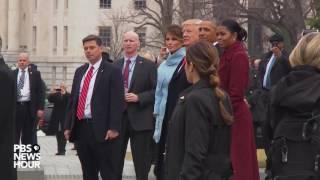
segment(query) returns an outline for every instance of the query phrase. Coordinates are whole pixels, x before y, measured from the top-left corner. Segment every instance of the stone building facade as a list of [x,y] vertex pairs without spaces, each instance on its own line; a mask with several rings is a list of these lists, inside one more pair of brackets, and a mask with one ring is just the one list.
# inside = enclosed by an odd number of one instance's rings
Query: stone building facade
[[[110,46],[114,37],[114,22],[111,17],[115,14],[126,16],[128,12],[137,9],[144,8],[148,2],[148,6],[152,6],[152,1],[140,0],[0,0],[0,23],[1,53],[4,57],[9,65],[14,68],[17,56],[19,52],[28,52],[32,63],[36,64],[41,73],[44,80],[49,88],[55,84],[59,84],[61,82],[65,82],[70,88],[75,69],[85,61],[83,54],[82,44],[81,39],[89,34],[94,34],[101,35],[104,41],[105,46]],[[144,41],[148,34],[155,30],[150,27],[146,27],[139,31],[142,40]],[[127,30],[135,30],[135,25],[126,23],[120,34]]]

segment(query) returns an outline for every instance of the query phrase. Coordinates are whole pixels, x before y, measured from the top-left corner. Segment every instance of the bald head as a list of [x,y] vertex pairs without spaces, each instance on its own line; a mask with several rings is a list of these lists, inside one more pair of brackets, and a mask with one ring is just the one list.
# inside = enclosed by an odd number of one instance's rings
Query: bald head
[[123,37],[123,45],[124,53],[126,57],[132,57],[138,54],[137,53],[137,52],[140,46],[139,36],[136,32],[130,31],[128,32],[126,32]]
[[211,21],[203,21],[200,23],[199,32],[199,37],[200,39],[208,41],[209,43],[213,43],[217,41],[216,36],[216,23],[215,23]]
[[188,47],[189,46],[195,42],[199,40],[199,28],[201,21],[202,20],[196,19],[191,19],[184,21],[182,24],[183,38],[183,42],[184,46]]
[[18,67],[21,69],[25,69],[29,64],[29,55],[26,53],[20,53],[18,57]]

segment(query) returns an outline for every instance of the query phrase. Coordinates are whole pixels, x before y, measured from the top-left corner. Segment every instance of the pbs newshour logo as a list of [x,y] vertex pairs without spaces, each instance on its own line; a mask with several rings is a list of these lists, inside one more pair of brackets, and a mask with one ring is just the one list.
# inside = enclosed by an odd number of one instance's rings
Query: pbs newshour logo
[[22,144],[14,144],[14,168],[40,168],[40,146],[36,144],[33,145],[29,144],[26,145]]

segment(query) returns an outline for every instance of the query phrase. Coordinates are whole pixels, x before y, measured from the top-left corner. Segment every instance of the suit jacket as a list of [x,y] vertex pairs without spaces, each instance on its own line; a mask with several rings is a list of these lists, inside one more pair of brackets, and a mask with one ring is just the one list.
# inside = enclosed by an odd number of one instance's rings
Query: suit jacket
[[[35,122],[36,124],[37,112],[39,110],[43,110],[44,108],[44,103],[45,95],[44,84],[42,80],[40,72],[34,69],[30,68],[28,68],[29,79],[30,87],[30,109],[32,118]],[[14,70],[15,78],[15,82],[17,87],[18,75],[19,69],[15,69],[17,70]]]
[[4,64],[0,64],[0,83],[3,87],[0,90],[0,148],[0,177],[3,179],[12,180],[17,179],[15,170],[13,167],[13,149],[15,129],[15,114],[16,96],[16,92],[15,87],[16,87],[13,75],[11,70]]
[[[91,111],[93,123],[93,129],[95,137],[97,141],[101,142],[105,141],[105,137],[106,133],[109,129],[116,130],[120,132],[121,125],[122,113],[124,109],[124,90],[122,77],[121,70],[113,65],[105,61],[102,61],[99,68],[94,85],[91,102]],[[89,66],[89,64],[87,63],[76,69],[73,81],[72,88],[65,125],[65,129],[71,130],[70,142],[76,140],[75,133],[75,123],[77,120],[76,115],[80,89],[81,81],[85,73]]]
[[166,110],[164,118],[165,123],[166,122],[170,120],[172,113],[176,105],[176,103],[179,97],[179,95],[183,90],[187,89],[191,85],[187,80],[184,68],[184,61],[181,61],[181,62],[176,69],[169,84],[168,91],[167,101],[166,106]]
[[70,96],[70,93],[66,92],[63,96],[60,92],[56,92],[56,93],[49,94],[48,99],[48,101],[54,104],[54,106],[51,115],[48,128],[48,132],[49,134],[56,133],[59,131],[59,122],[62,126],[62,130],[61,128],[62,131],[63,127],[64,124],[67,111],[67,107]]
[[[156,64],[140,56],[137,56],[128,92],[131,93],[137,94],[139,98],[139,103],[128,103],[127,106],[128,120],[129,118],[130,123],[134,130],[139,131],[146,130],[150,130],[154,129],[153,110],[155,95],[156,84],[157,78],[157,69]],[[124,63],[124,59],[122,58],[114,63],[120,68],[122,68]]]
[[[289,58],[289,54],[284,50],[283,49],[282,54],[279,58],[276,59],[274,64],[272,67],[270,74],[271,86],[274,86],[281,78],[285,76],[290,72],[291,68],[288,58]],[[267,66],[273,53],[271,51],[267,53],[266,53],[262,59],[262,60],[259,66],[259,75],[261,79],[262,85]]]

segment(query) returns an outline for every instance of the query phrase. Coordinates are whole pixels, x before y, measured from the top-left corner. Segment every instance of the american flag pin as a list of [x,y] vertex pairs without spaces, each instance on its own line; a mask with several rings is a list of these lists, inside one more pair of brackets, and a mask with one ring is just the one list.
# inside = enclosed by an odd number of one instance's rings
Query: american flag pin
[[142,64],[142,61],[139,61],[140,64]]

